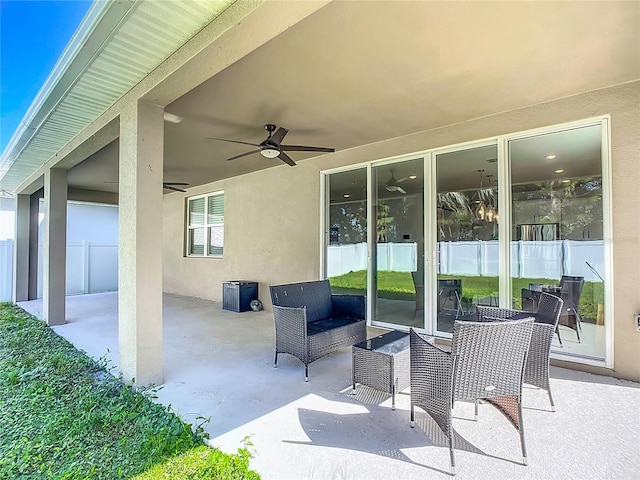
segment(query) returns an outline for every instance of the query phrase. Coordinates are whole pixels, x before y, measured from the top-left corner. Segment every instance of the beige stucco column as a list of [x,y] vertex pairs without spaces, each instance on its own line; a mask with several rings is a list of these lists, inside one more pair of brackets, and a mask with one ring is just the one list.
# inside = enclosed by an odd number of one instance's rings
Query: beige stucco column
[[30,216],[30,195],[26,194],[18,194],[16,197],[15,220],[14,246],[13,259],[13,279],[12,302],[28,301],[29,275],[29,238]]
[[43,318],[49,326],[65,324],[66,263],[67,196],[67,171],[63,169],[50,169],[45,172],[44,183],[45,208],[44,219],[43,277]]
[[119,276],[119,361],[121,372],[126,380],[135,379],[136,385],[161,384],[163,379],[162,370],[162,238],[163,122],[163,108],[152,105],[137,103],[124,111],[120,120],[119,165],[119,256],[118,260]]

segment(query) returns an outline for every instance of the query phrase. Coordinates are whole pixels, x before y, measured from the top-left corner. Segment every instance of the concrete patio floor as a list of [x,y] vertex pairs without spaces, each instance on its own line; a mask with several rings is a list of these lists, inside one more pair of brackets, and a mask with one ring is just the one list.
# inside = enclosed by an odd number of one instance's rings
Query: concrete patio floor
[[[310,364],[310,381],[305,384],[303,364],[289,355],[280,355],[277,369],[273,368],[274,329],[271,311],[236,313],[221,310],[221,304],[200,299],[164,294],[164,382],[156,400],[171,407],[188,422],[199,423],[198,417],[211,418],[205,426],[211,437],[211,444],[231,453],[242,446],[244,437],[250,437],[255,455],[250,464],[265,480],[312,479],[385,479],[448,478],[449,460],[446,440],[426,414],[418,409],[416,428],[409,428],[409,396],[406,391],[396,397],[396,411],[391,410],[391,396],[360,386],[355,397],[351,393],[351,351],[347,348]],[[552,386],[557,412],[551,412],[546,392],[526,387],[524,394],[524,423],[530,465],[522,466],[518,432],[492,407],[482,404],[479,421],[473,422],[473,404],[457,403],[455,413],[457,479],[631,479],[640,476],[640,384],[552,367]],[[53,330],[93,357],[104,357],[117,367],[117,293],[67,297],[67,323]],[[24,309],[41,318],[41,300],[19,303]]]

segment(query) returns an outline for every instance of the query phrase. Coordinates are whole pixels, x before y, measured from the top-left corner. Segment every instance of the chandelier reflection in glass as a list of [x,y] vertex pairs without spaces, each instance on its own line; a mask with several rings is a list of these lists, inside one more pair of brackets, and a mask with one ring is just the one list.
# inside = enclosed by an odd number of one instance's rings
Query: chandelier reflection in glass
[[498,222],[498,213],[497,209],[494,205],[494,193],[491,187],[491,179],[494,175],[487,175],[489,182],[489,188],[484,190],[483,185],[484,169],[479,169],[478,171],[480,175],[480,188],[478,196],[478,205],[475,211],[475,215],[478,220],[489,222]]

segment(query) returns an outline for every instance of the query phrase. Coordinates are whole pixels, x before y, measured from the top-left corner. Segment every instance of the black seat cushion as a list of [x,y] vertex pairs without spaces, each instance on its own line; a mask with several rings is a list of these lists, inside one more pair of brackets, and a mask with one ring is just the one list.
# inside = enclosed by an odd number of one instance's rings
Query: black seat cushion
[[335,317],[331,318],[327,318],[314,321],[308,323],[307,328],[307,335],[313,335],[327,331],[332,329],[337,328],[350,324],[357,322],[359,319],[352,317]]

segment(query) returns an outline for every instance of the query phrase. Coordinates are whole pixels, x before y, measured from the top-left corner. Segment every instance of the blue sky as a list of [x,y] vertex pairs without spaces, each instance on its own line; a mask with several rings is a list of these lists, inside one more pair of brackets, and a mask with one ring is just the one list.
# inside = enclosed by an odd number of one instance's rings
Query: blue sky
[[69,41],[92,4],[91,0],[68,0],[64,1],[46,0],[35,1],[13,0],[0,0],[0,152],[4,150],[23,117]]

